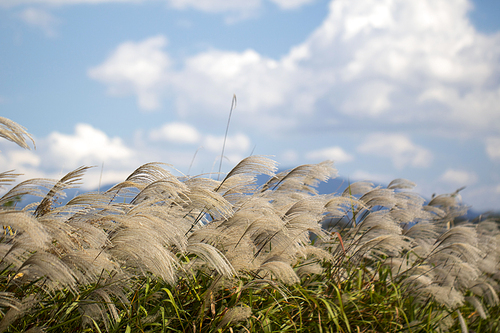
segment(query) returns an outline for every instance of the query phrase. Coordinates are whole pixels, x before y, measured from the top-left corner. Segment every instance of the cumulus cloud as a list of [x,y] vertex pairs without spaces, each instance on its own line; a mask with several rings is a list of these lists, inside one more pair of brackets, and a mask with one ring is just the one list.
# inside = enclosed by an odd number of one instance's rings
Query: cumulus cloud
[[170,58],[163,50],[167,43],[165,36],[156,36],[147,39],[141,42],[126,42],[118,46],[116,50],[112,53],[104,63],[96,67],[89,69],[88,75],[92,78],[102,82],[108,85],[108,91],[112,94],[122,95],[132,93],[137,95],[139,106],[145,110],[152,110],[157,109],[160,105],[161,89],[168,77],[168,71],[170,64]]
[[272,2],[279,6],[280,8],[288,10],[291,9],[296,9],[303,6],[304,5],[314,2],[314,0],[271,0],[271,2]]
[[174,122],[164,124],[161,128],[152,130],[150,134],[150,139],[154,141],[161,141],[161,140],[178,143],[184,143],[193,144],[199,142],[201,136],[196,128],[186,123]]
[[48,149],[57,162],[67,168],[72,169],[76,168],[82,165],[100,165],[104,163],[119,161],[124,163],[133,157],[133,152],[129,147],[128,149],[119,137],[109,138],[104,132],[93,127],[87,124],[77,124],[75,128],[75,133],[70,135],[54,132],[49,135],[48,139]]
[[444,173],[440,178],[441,181],[458,186],[471,185],[477,182],[478,178],[474,172],[470,172],[463,170],[447,169]]
[[500,158],[500,137],[491,137],[486,140],[486,151],[488,155],[491,160],[499,160]]
[[44,32],[46,36],[50,37],[54,37],[56,34],[56,27],[59,22],[53,15],[46,11],[38,8],[30,7],[23,10],[18,16],[27,24],[40,29]]
[[31,170],[35,169],[40,166],[41,162],[41,158],[36,152],[29,150],[12,149],[10,146],[7,150],[2,149],[0,156],[0,166],[2,167],[2,171],[10,170],[14,170],[18,173],[25,174],[27,170]]
[[[183,114],[219,114],[226,111],[229,97],[235,92],[241,102],[239,107],[249,122],[257,120],[269,128],[300,127],[299,115],[307,115],[312,122],[332,120],[339,113],[364,124],[381,124],[397,126],[403,123],[424,126],[437,130],[453,126],[475,133],[500,129],[500,90],[498,86],[500,74],[500,35],[483,35],[475,30],[466,16],[471,7],[467,0],[405,0],[383,1],[361,0],[335,0],[330,3],[328,16],[306,40],[290,49],[289,53],[280,59],[266,57],[251,49],[239,52],[211,49],[184,59],[183,65],[175,70],[169,68],[169,54],[163,49],[165,38],[160,36],[142,42],[122,44],[104,64],[89,72],[92,77],[106,83],[111,91],[137,94],[141,108],[149,109],[158,108],[162,94],[173,95],[178,111]],[[204,6],[223,9],[226,2],[209,1],[196,3]],[[142,74],[130,68],[139,68],[139,64],[147,65],[153,75]],[[179,8],[194,6],[190,0],[178,0],[176,4]],[[129,61],[122,61],[121,54],[140,54]],[[299,6],[307,1],[291,1]],[[283,6],[286,2],[275,0]]]
[[409,137],[403,134],[380,133],[376,133],[368,136],[366,140],[362,144],[357,147],[357,151],[364,154],[386,157],[390,158],[397,169],[401,169],[407,166],[416,167],[429,167],[432,162],[433,156],[431,152],[423,147],[415,144],[411,141]]
[[[248,136],[242,133],[237,134],[232,136],[228,136],[226,140],[225,151],[230,152],[236,152],[243,153],[247,152],[250,147],[251,141]],[[216,152],[221,152],[224,140],[224,136],[219,136],[207,135],[204,139],[203,146],[211,151]]]
[[237,95],[239,100],[246,101],[238,106],[252,113],[282,105],[287,91],[287,81],[283,71],[275,60],[263,57],[253,50],[248,50],[241,52],[227,52],[216,50],[210,50],[194,56],[187,59],[183,70],[177,74],[172,81],[173,85],[172,89],[176,92],[177,100],[181,112],[189,112],[193,105],[202,106],[206,109],[219,110],[226,113],[228,101],[228,96]]
[[27,179],[38,178],[60,179],[64,174],[81,166],[96,166],[86,172],[81,187],[85,190],[95,190],[99,185],[117,183],[124,180],[138,165],[143,159],[133,148],[126,147],[123,141],[117,137],[112,138],[102,131],[95,128],[88,124],[77,124],[73,134],[64,134],[57,132],[53,132],[44,138],[35,138],[37,145],[37,150],[24,150],[14,145],[5,145],[0,141],[1,151],[0,158],[0,170],[13,170],[21,174],[16,183]]
[[333,146],[334,147],[323,148],[325,149],[315,150],[311,151],[306,154],[306,158],[312,160],[331,160],[337,163],[349,162],[353,160],[353,156],[344,151],[341,147]]

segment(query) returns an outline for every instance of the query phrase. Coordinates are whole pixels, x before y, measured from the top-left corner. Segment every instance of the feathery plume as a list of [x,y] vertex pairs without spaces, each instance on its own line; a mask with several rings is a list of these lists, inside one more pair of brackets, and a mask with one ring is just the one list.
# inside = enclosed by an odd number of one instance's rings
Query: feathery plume
[[83,174],[91,167],[82,166],[70,172],[60,179],[50,190],[35,210],[34,214],[36,217],[40,217],[48,213],[52,209],[52,205],[57,198],[58,197],[65,197],[64,189],[72,188],[79,183],[77,182],[81,181]]
[[33,144],[34,148],[36,148],[34,139],[31,136],[26,130],[26,129],[15,122],[11,120],[4,117],[0,117],[0,137],[1,137],[15,143],[21,147],[29,150],[31,149],[27,142],[26,138],[30,140]]
[[252,314],[252,310],[250,307],[246,306],[234,306],[227,311],[218,326],[217,330],[229,324],[233,324],[239,322],[244,321],[249,318]]
[[192,243],[187,246],[186,252],[195,254],[211,265],[213,269],[216,269],[218,273],[224,276],[233,276],[237,275],[230,263],[220,251],[215,247],[209,244],[203,243]]
[[359,181],[349,185],[344,191],[341,196],[351,196],[355,195],[364,194],[368,192],[373,189],[374,185],[373,183],[366,181]]

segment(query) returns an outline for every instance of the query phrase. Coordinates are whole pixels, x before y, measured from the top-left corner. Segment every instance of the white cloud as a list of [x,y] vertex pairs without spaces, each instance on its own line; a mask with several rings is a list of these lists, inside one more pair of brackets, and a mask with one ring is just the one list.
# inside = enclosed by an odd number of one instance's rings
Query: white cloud
[[161,128],[153,130],[150,134],[150,139],[154,141],[164,140],[166,141],[178,143],[188,143],[193,144],[199,142],[201,136],[195,127],[185,123],[174,122],[164,124]]
[[167,54],[163,50],[167,43],[165,36],[155,36],[138,43],[134,42],[126,42],[118,46],[116,50],[110,55],[106,61],[102,64],[89,70],[88,75],[92,78],[107,84],[110,93],[120,95],[132,93],[136,94],[138,98],[138,103],[141,108],[147,110],[152,110],[157,109],[160,105],[160,94],[162,87],[168,78],[168,69],[170,65],[170,60]]
[[357,147],[358,152],[366,154],[387,157],[391,159],[396,168],[401,169],[407,166],[418,167],[429,167],[432,161],[433,156],[431,152],[423,147],[414,144],[407,135],[401,134],[376,133],[368,136],[364,143]]
[[15,167],[14,168],[18,166],[37,167],[41,164],[41,158],[32,151],[26,150],[16,150],[9,152],[9,160],[13,161],[15,163],[13,163]]
[[15,173],[25,174],[31,170],[35,170],[40,166],[41,162],[41,158],[37,152],[30,150],[23,150],[17,147],[13,147],[9,145],[6,150],[2,149],[0,153],[0,172],[11,170],[15,170]]
[[25,180],[36,178],[59,179],[67,173],[81,166],[98,166],[87,171],[84,176],[81,188],[85,190],[94,190],[101,184],[117,183],[125,180],[128,175],[137,167],[140,162],[136,160],[137,154],[133,149],[126,147],[120,138],[110,138],[103,132],[87,124],[78,124],[75,128],[75,133],[69,135],[53,132],[46,138],[36,138],[37,150],[23,150],[14,145],[8,145],[4,148],[2,142],[2,151],[0,155],[0,171],[13,170],[17,173],[21,174],[14,183],[18,183]]
[[[237,94],[241,120],[265,130],[300,127],[302,123],[298,118],[306,115],[311,123],[331,120],[337,112],[361,125],[375,126],[382,124],[387,127],[410,123],[413,128],[424,127],[435,132],[453,128],[454,135],[460,135],[466,131],[477,135],[500,128],[500,97],[499,80],[500,34],[483,35],[475,30],[467,16],[471,6],[467,0],[356,0],[335,0],[330,3],[328,16],[316,30],[302,43],[291,47],[289,53],[279,60],[266,57],[251,49],[239,52],[210,49],[185,59],[177,70],[170,67],[170,55],[164,50],[165,38],[160,36],[136,43],[123,43],[102,65],[89,71],[90,76],[107,84],[112,93],[137,95],[142,109],[157,109],[163,96],[172,96],[178,112],[185,116],[217,117],[226,114],[231,96]],[[179,0],[173,4],[181,9],[196,6],[204,10],[230,10],[228,6],[242,6],[240,2],[204,1]],[[147,70],[139,70],[143,65]]]
[[46,11],[38,8],[30,7],[23,10],[18,16],[26,23],[34,27],[39,28],[44,32],[47,37],[53,37],[57,34],[55,28],[59,22],[53,15]]
[[[387,125],[409,123],[438,129],[452,124],[480,134],[485,129],[500,130],[500,91],[498,83],[500,48],[500,34],[486,36],[477,32],[468,20],[469,1],[461,0],[405,0],[383,1],[361,0],[336,0],[331,2],[329,15],[318,29],[301,44],[292,47],[288,55],[278,60],[266,58],[251,50],[238,53],[212,50],[201,53],[186,60],[184,69],[179,72],[173,83],[179,105],[184,112],[192,112],[200,104],[212,109],[223,110],[229,96],[236,93],[241,101],[240,105],[264,117],[271,115],[292,120],[297,113],[312,115],[319,121],[331,116],[332,110],[338,110],[362,123],[374,118]],[[280,121],[273,121],[273,125],[280,125]],[[324,106],[318,109],[318,103]]]
[[469,172],[464,170],[447,169],[444,174],[439,179],[444,182],[459,186],[470,185],[476,183],[478,179],[477,175],[473,172]]
[[344,151],[341,147],[335,146],[317,150],[311,151],[306,154],[306,158],[312,160],[331,160],[337,163],[349,162],[353,160],[353,156]]
[[76,168],[82,165],[100,165],[103,163],[114,162],[118,161],[125,164],[125,162],[133,157],[133,151],[125,146],[121,139],[117,137],[113,138],[109,138],[105,133],[87,124],[78,124],[75,128],[75,132],[72,136],[56,132],[51,133],[47,140],[50,153],[61,167],[72,169]]
[[207,12],[216,12],[239,11],[252,11],[258,8],[261,4],[261,0],[235,0],[231,1],[223,0],[169,0],[170,5],[175,8],[182,9],[190,8],[199,10]]
[[386,174],[373,173],[368,171],[362,170],[356,170],[353,174],[349,175],[349,178],[353,181],[367,181],[379,183],[384,184],[389,184],[394,178],[393,176]]
[[[247,135],[241,133],[232,136],[228,136],[226,140],[225,151],[231,153],[243,153],[247,152],[250,147],[251,142]],[[222,150],[224,140],[224,136],[219,136],[207,135],[203,140],[203,146],[209,150],[213,152],[220,153]]]
[[[221,0],[162,0],[172,8],[179,10],[193,9],[209,13],[229,13],[233,15],[225,17],[228,23],[247,18],[257,13],[258,9],[262,7],[262,0],[235,0],[231,1]],[[66,5],[89,4],[114,3],[134,3],[151,2],[154,0],[0,0],[0,6],[11,7],[22,5],[39,4],[43,4],[61,6]],[[297,8],[306,3],[311,2],[311,0],[290,0],[290,5],[282,0],[271,0],[278,2],[280,8],[286,9]]]
[[360,84],[359,88],[348,93],[351,95],[346,100],[341,107],[342,111],[358,116],[366,115],[377,116],[388,110],[391,106],[390,95],[396,88],[393,86],[384,82],[371,81],[365,84]]
[[486,140],[486,150],[488,155],[491,160],[496,160],[500,159],[500,137],[491,137]]
[[[187,59],[183,70],[177,74],[173,80],[173,87],[182,111],[186,111],[191,108],[193,104],[220,111],[226,113],[228,104],[228,96],[237,95],[239,100],[246,102],[237,106],[253,113],[284,104],[288,83],[276,61],[261,56],[253,50],[247,50],[241,53],[212,50],[200,54]],[[186,105],[186,109],[181,106]]]
[[316,0],[270,0],[277,5],[281,8],[287,10],[292,9],[296,9],[310,3],[314,2]]
[[278,156],[278,160],[282,162],[283,164],[288,165],[292,164],[296,164],[299,159],[299,155],[297,151],[292,149],[287,149]]

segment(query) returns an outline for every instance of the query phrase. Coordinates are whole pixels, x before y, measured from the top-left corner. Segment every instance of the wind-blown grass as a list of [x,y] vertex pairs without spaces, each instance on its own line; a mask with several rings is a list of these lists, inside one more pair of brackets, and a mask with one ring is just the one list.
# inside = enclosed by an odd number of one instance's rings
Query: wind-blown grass
[[[390,332],[499,331],[500,234],[497,221],[489,220],[454,225],[455,218],[467,212],[457,193],[436,196],[428,203],[410,190],[415,184],[398,178],[384,188],[365,182],[352,183],[343,193],[319,195],[314,187],[337,174],[332,162],[301,166],[276,174],[276,163],[267,157],[251,156],[242,161],[220,181],[202,177],[175,177],[164,164],[152,163],[141,166],[126,179],[105,192],[80,194],[63,205],[57,205],[57,198],[64,195],[64,190],[77,185],[87,168],[81,167],[69,173],[60,180],[34,179],[14,185],[0,200],[0,222],[5,229],[0,239],[0,332],[78,331],[113,332],[209,332],[215,331],[270,332]],[[8,204],[18,196],[39,195],[40,202],[24,207]],[[0,174],[0,184],[13,184],[17,175],[9,171]],[[269,180],[259,187],[256,175],[267,175]],[[15,142],[25,147],[24,137],[17,134]],[[19,133],[19,126],[9,130]]]

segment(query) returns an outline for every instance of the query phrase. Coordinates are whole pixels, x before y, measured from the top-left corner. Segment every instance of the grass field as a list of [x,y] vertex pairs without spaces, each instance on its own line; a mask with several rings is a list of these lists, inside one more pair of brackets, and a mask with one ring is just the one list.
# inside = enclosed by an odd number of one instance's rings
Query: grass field
[[[0,332],[446,332],[500,332],[499,282],[500,278],[500,242],[499,221],[492,218],[454,224],[468,210],[460,202],[458,193],[438,195],[427,202],[411,190],[415,184],[398,178],[385,187],[376,187],[368,182],[351,183],[344,192],[319,195],[315,189],[317,184],[337,175],[332,162],[301,166],[276,174],[276,163],[267,157],[251,156],[242,161],[221,180],[203,176],[188,177],[174,176],[161,162],[142,165],[122,182],[104,192],[82,193],[62,205],[56,204],[66,189],[77,186],[87,167],[78,168],[59,180],[34,179],[15,184],[16,174],[11,170],[0,174],[0,184],[11,187],[0,199],[0,220],[3,227],[0,243]],[[0,136],[25,148],[31,137],[21,126],[1,118]],[[18,207],[19,198],[35,194],[41,200],[25,207]],[[257,175],[269,177],[264,185],[256,186]]]

